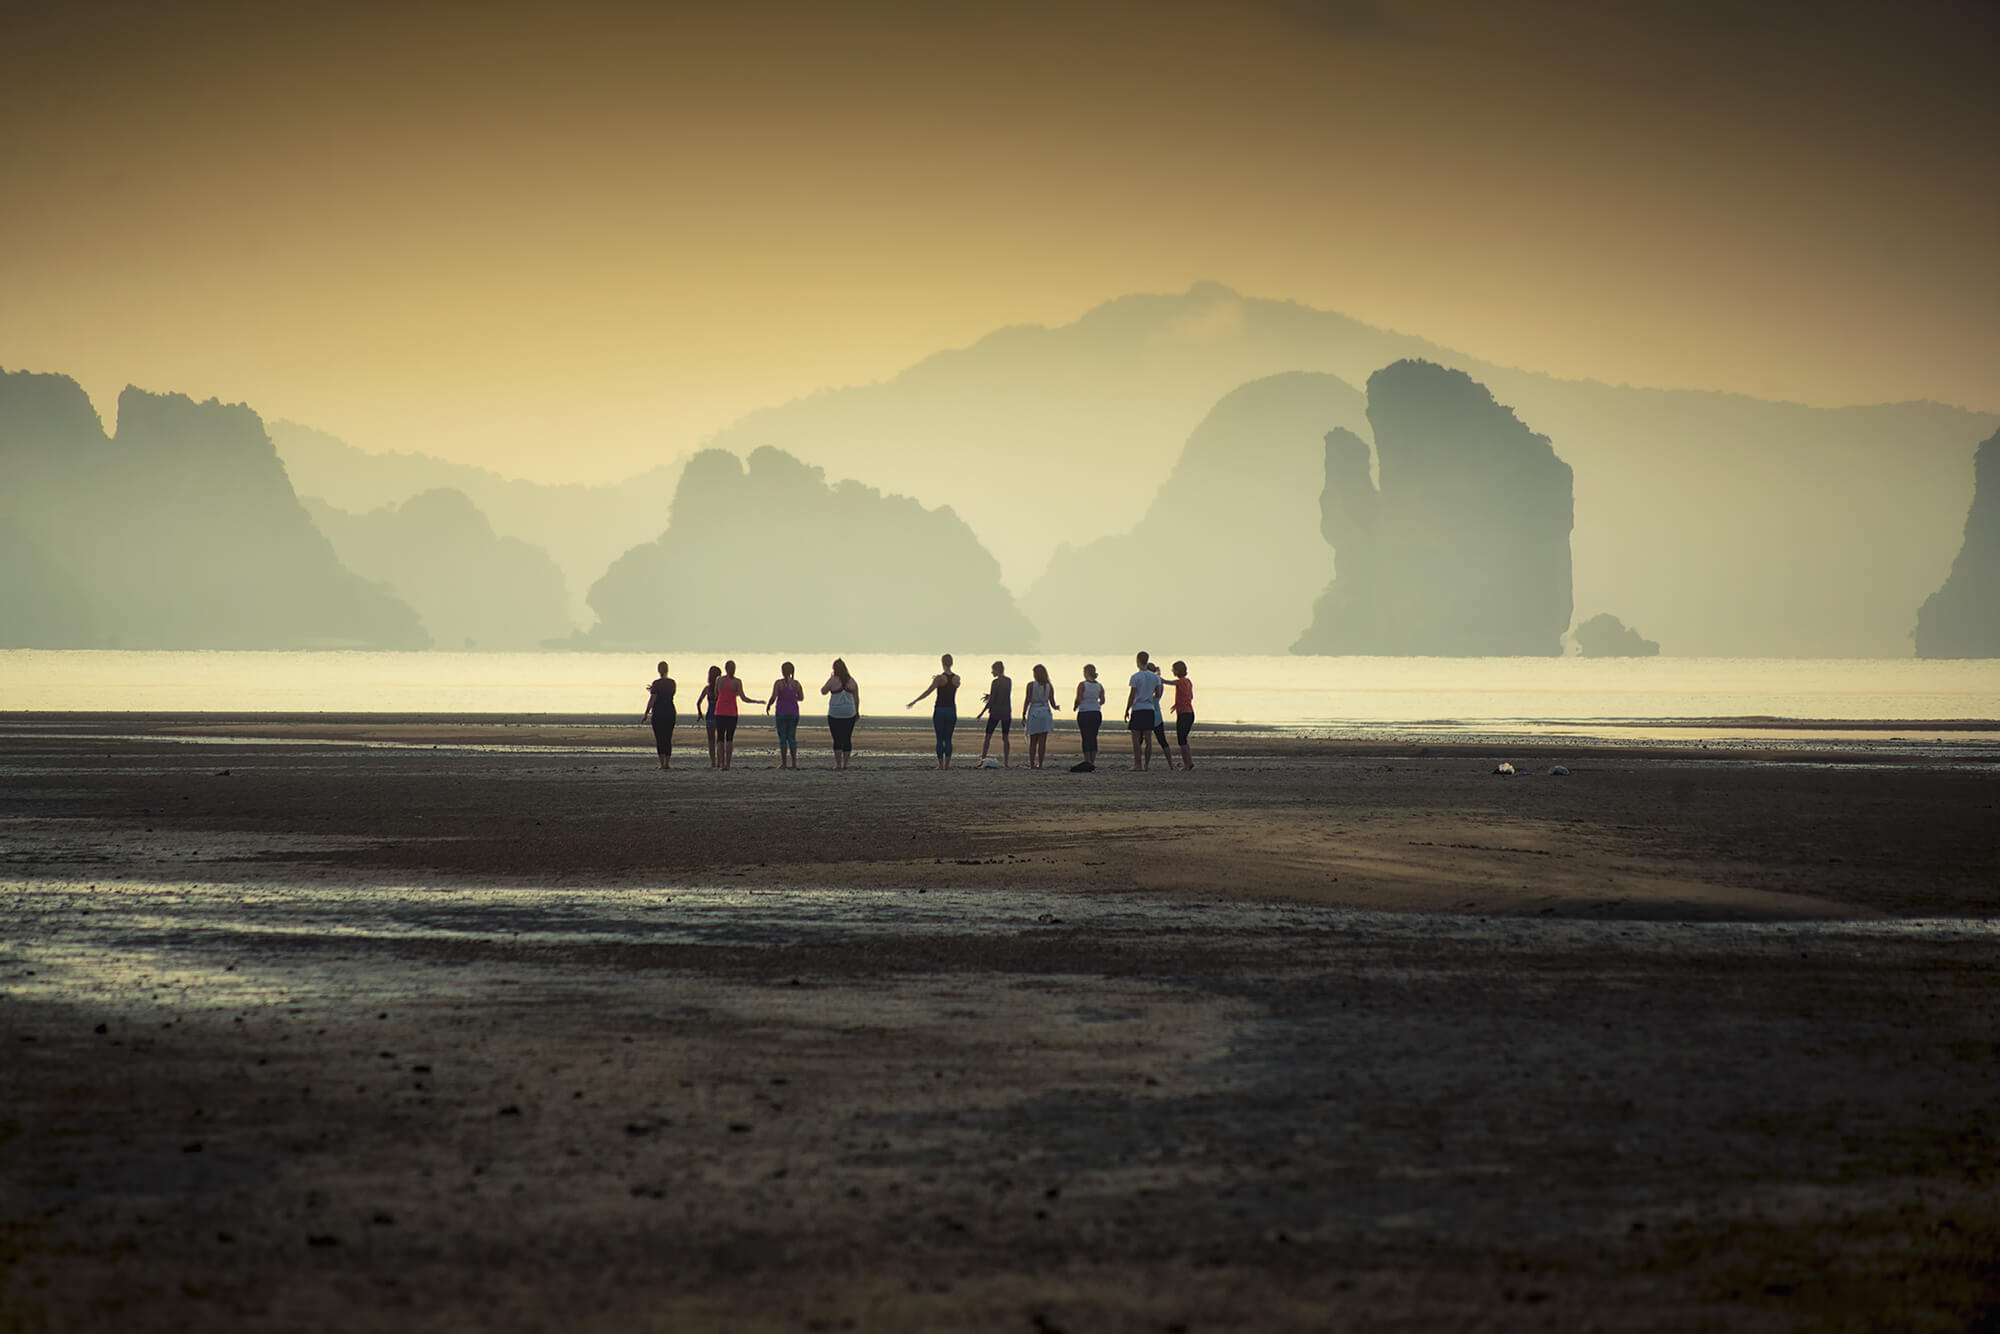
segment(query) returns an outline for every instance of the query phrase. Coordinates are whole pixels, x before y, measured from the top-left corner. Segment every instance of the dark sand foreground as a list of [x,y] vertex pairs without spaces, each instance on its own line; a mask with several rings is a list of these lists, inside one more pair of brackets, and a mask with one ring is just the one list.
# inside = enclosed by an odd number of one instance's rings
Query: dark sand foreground
[[2000,1324],[2000,822],[1990,746],[1919,758],[1886,746],[1779,757],[1684,748],[1415,746],[1210,732],[1192,774],[1028,772],[932,772],[927,726],[867,729],[855,771],[836,776],[809,726],[803,773],[780,773],[755,745],[724,775],[689,750],[664,774],[633,727],[398,720],[11,717],[0,735],[0,1329],[988,1330],[1990,1328]]

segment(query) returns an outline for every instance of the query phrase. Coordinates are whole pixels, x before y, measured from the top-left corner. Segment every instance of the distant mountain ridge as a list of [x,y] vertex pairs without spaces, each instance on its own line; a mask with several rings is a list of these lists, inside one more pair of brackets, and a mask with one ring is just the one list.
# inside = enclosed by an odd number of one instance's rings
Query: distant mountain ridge
[[1015,326],[920,362],[885,382],[823,392],[747,416],[712,440],[735,451],[769,442],[836,474],[863,478],[957,510],[998,558],[1012,587],[1028,587],[1062,543],[1079,546],[1136,526],[1173,467],[1162,446],[1184,439],[1221,397],[1245,382],[1286,371],[1320,371],[1358,384],[1379,368],[1410,357],[1466,372],[1553,442],[1575,471],[1574,594],[1577,606],[1614,607],[1676,654],[1716,656],[1908,656],[1911,611],[1942,583],[1956,552],[1956,534],[1971,490],[1973,447],[2000,424],[2000,414],[1924,403],[1821,409],[1704,391],[1620,388],[1497,366],[1415,338],[1293,303],[1243,297],[1217,284],[1199,284],[1184,294],[1122,296],[1061,327]]
[[722,450],[704,450],[689,460],[677,491],[670,522],[657,540],[636,546],[615,561],[588,594],[599,622],[580,644],[666,654],[671,644],[722,644],[746,651],[795,652],[802,650],[928,652],[971,643],[1034,645],[1036,633],[999,580],[999,567],[956,514],[848,480],[828,484],[824,472],[765,446],[743,460]]
[[500,536],[517,538],[546,550],[562,570],[572,619],[584,625],[591,619],[583,595],[614,559],[634,545],[655,538],[663,528],[686,455],[674,455],[642,473],[615,484],[545,484],[507,477],[486,469],[418,454],[370,453],[325,432],[280,419],[268,427],[298,493],[350,513],[365,514],[433,490],[453,490],[468,498]]
[[1332,556],[1320,530],[1324,434],[1334,425],[1366,426],[1362,393],[1337,376],[1313,372],[1289,372],[1246,383],[1222,397],[1190,435],[1142,518],[1131,530],[1078,546],[1062,545],[1021,602],[1047,642],[1058,649],[1098,643],[1173,643],[1177,653],[1284,653],[1305,627],[1314,598],[1326,581]]
[[0,600],[0,644],[14,646],[155,648],[422,648],[429,642],[411,608],[343,566],[300,504],[258,416],[246,406],[126,388],[119,397],[116,431],[108,437],[82,388],[67,376],[0,372],[0,541],[8,551],[7,590]]

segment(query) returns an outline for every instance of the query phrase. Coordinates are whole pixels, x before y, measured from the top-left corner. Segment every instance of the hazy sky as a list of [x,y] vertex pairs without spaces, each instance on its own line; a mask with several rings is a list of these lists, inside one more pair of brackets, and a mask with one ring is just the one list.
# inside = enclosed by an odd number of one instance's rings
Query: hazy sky
[[703,6],[17,3],[0,33],[0,365],[74,373],[106,407],[124,382],[248,402],[373,447],[422,450],[539,478],[617,476],[750,410],[825,385],[872,380],[1007,322],[1063,323],[1118,293],[1181,290],[1200,278],[1344,312],[1500,362],[1627,383],[1721,388],[1827,404],[1924,397],[2000,409],[2000,120],[1990,99],[2000,14],[1989,4],[1509,4],[1280,0],[1261,5],[744,4]]

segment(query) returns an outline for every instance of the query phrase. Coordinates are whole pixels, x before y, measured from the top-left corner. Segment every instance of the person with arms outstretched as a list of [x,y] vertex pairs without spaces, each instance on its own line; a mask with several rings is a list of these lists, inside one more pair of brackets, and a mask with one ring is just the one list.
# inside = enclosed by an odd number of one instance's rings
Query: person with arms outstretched
[[739,716],[739,702],[757,704],[765,702],[749,697],[736,673],[736,664],[733,659],[724,663],[723,674],[716,684],[711,704],[711,713],[715,728],[720,762],[718,767],[726,771],[732,768],[734,740]]
[[956,693],[962,679],[952,671],[953,659],[951,653],[941,655],[941,671],[933,677],[927,689],[905,706],[911,709],[924,698],[935,693],[936,697],[933,713],[937,768],[941,770],[949,769],[953,751],[953,735],[956,723]]

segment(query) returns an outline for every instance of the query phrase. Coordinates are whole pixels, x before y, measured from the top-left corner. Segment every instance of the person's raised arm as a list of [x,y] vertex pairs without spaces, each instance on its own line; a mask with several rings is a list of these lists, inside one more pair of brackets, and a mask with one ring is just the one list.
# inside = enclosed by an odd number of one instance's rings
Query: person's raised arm
[[934,676],[930,684],[922,693],[907,704],[905,708],[912,708],[938,689],[942,676]]
[[749,697],[743,687],[741,680],[737,679],[734,684],[734,689],[738,699],[753,704],[764,703],[765,701]]
[[834,694],[839,685],[839,678],[835,677],[830,677],[826,683],[822,685],[821,694],[826,695]]

